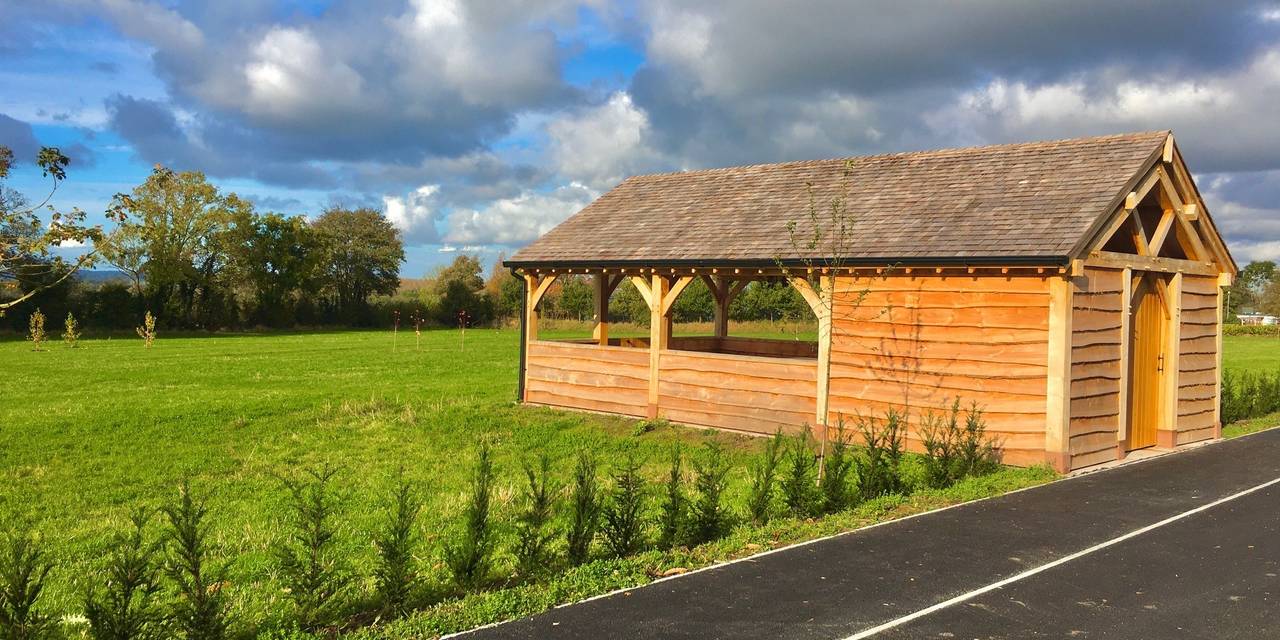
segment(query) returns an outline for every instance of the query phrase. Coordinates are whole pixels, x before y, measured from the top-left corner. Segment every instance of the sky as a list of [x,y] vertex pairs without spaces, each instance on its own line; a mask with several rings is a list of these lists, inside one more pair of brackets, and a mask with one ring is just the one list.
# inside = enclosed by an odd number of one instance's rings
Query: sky
[[631,174],[1171,128],[1235,260],[1280,259],[1280,2],[1079,0],[1074,2],[773,0],[702,1],[434,0],[270,1],[0,0],[0,141],[28,163],[17,166],[9,184],[34,198],[49,188],[31,161],[40,145],[59,146],[73,161],[54,202],[61,208],[80,207],[97,222],[112,196],[142,182],[155,164],[206,173],[219,187],[251,200],[259,210],[310,216],[334,205],[376,207],[404,233],[407,258],[401,275],[418,278],[464,251],[491,261],[528,243]]

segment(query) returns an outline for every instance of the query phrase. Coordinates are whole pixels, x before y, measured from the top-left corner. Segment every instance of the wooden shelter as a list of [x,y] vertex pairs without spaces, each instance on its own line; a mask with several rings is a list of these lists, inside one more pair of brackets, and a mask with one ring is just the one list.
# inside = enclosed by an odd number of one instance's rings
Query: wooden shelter
[[[839,416],[881,414],[890,407],[911,411],[908,445],[918,447],[918,420],[956,399],[980,404],[1009,464],[1049,463],[1062,472],[1116,459],[1135,449],[1178,446],[1219,436],[1222,293],[1237,271],[1169,131],[663,174],[631,177],[506,261],[527,282],[520,380],[521,399],[527,403],[620,414],[753,433],[835,424]],[[818,341],[745,339],[728,332],[728,304],[748,281],[785,278],[800,290],[817,317]],[[556,342],[538,337],[539,302],[553,281],[564,274],[586,274],[594,280],[599,313],[593,340]],[[705,280],[717,303],[712,335],[672,338],[670,314],[674,301],[695,278]],[[620,340],[609,336],[607,299],[624,278],[635,284],[650,308],[650,337]],[[816,229],[843,223],[849,240],[836,247],[794,242],[808,219]],[[825,210],[835,200],[845,214],[810,218],[813,205]]]

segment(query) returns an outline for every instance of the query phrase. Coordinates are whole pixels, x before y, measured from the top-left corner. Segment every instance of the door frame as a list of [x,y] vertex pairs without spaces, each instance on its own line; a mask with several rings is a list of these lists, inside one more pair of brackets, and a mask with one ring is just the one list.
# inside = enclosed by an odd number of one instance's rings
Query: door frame
[[1137,346],[1133,336],[1136,328],[1134,320],[1141,300],[1139,296],[1156,295],[1163,315],[1160,345],[1163,361],[1156,377],[1155,403],[1156,427],[1155,442],[1140,447],[1173,447],[1172,436],[1175,432],[1177,415],[1177,376],[1181,297],[1181,275],[1127,268],[1124,274],[1122,339],[1122,373],[1123,421],[1118,438],[1121,445],[1119,452],[1121,456],[1133,450],[1133,417],[1136,399],[1133,390],[1134,352]]

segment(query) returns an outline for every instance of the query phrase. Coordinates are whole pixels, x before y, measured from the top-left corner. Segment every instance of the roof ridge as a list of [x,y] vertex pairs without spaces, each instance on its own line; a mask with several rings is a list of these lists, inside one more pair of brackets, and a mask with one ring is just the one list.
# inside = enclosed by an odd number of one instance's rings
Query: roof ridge
[[987,150],[1021,148],[1052,145],[1070,142],[1092,142],[1159,135],[1172,135],[1171,129],[1133,132],[1035,141],[1002,143],[875,154],[766,163],[758,163],[720,167],[678,170],[633,175],[626,178],[623,182],[641,179],[667,177],[677,175],[698,175],[713,174],[745,169],[753,169],[767,167],[792,167],[822,164],[843,161],[858,161],[905,157],[916,157],[951,154]]

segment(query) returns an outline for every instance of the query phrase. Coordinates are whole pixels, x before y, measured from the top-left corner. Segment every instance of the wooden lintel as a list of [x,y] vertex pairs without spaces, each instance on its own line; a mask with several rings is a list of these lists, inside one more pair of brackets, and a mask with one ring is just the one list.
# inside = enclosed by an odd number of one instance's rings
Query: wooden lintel
[[1219,271],[1212,263],[1179,259],[1137,255],[1103,251],[1093,253],[1085,262],[1085,266],[1093,266],[1116,269],[1128,268],[1137,271],[1151,271],[1167,273],[1185,273],[1195,275],[1218,275]]

